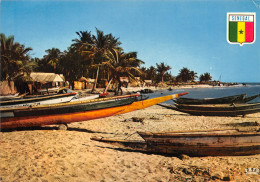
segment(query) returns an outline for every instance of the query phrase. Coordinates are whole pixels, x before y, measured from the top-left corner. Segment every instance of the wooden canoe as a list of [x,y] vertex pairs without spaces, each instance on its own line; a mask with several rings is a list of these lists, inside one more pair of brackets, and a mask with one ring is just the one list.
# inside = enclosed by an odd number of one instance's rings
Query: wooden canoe
[[[136,101],[130,104],[111,107],[91,110],[82,110],[75,112],[71,113],[69,108],[78,104],[77,102],[60,104],[54,105],[29,107],[28,110],[36,110],[40,109],[44,115],[25,116],[17,117],[9,117],[6,113],[6,117],[2,117],[2,113],[5,113],[9,111],[8,109],[1,109],[1,128],[9,128],[26,127],[37,126],[57,124],[64,124],[74,122],[84,121],[102,118],[121,114],[141,109],[172,99],[182,95],[188,94],[186,93],[180,93],[182,94],[177,94],[160,97],[146,100]],[[48,112],[44,112],[44,109],[48,110],[60,107],[67,107],[68,113],[58,113],[48,114]],[[102,100],[108,100],[112,98],[105,98]],[[82,103],[88,103],[92,101],[85,101]]]
[[187,98],[178,98],[173,101],[177,103],[178,104],[190,104],[194,105],[209,104],[224,104],[241,103],[245,103],[246,94],[239,94],[241,95],[236,95],[224,97],[218,98],[207,98],[203,99]]
[[18,117],[22,117],[46,115],[62,114],[79,112],[84,111],[88,111],[101,109],[114,107],[119,106],[128,105],[136,101],[136,97],[125,97],[127,98],[122,98],[118,99],[118,98],[103,100],[97,99],[90,102],[78,102],[75,105],[73,101],[72,104],[68,105],[61,104],[52,106],[52,105],[40,107],[26,108],[17,108],[5,109],[2,113],[1,111],[1,116],[2,118],[13,117],[11,118]]
[[146,132],[138,132],[138,134],[144,138],[144,141],[140,140],[124,140],[108,139],[100,137],[96,137],[90,138],[93,140],[111,144],[120,147],[137,151],[143,151],[155,153],[177,155],[185,154],[191,156],[224,156],[247,155],[254,155],[260,153],[260,131],[242,132],[237,131],[239,130],[212,130],[210,131],[201,131],[179,132],[156,133]]
[[260,112],[260,103],[255,103],[251,104],[234,104],[230,105],[226,104],[221,105],[192,105],[178,104],[174,105],[164,104],[158,104],[161,106],[166,108],[175,110],[193,115],[213,116],[240,116],[238,115],[244,116],[248,114],[251,114]]
[[226,130],[213,130],[203,131],[169,132],[154,133],[150,132],[137,132],[147,143],[148,147],[155,148],[158,152],[169,153],[180,153],[186,154],[190,156],[214,156],[237,155],[251,155],[260,153],[260,131],[241,131],[234,129],[230,129]]
[[34,97],[17,99],[13,100],[4,101],[0,101],[0,104],[1,108],[16,107],[20,107],[34,105],[38,105],[53,104],[60,103],[69,102],[75,97],[76,93],[74,91],[73,93],[55,94],[51,95]]

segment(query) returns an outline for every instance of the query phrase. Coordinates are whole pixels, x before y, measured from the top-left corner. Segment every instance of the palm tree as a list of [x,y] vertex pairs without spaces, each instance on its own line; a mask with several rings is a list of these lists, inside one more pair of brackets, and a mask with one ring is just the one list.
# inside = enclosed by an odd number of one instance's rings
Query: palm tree
[[145,67],[141,67],[140,70],[143,74],[139,75],[141,76],[141,80],[144,80],[142,81],[147,80],[148,75],[147,72],[147,68]]
[[74,81],[77,80],[84,75],[87,74],[87,66],[88,66],[82,57],[82,55],[78,53],[78,51],[72,46],[68,48],[68,51],[65,51],[60,58],[59,63],[57,70],[58,72],[63,73],[63,74],[70,83],[74,90]]
[[179,80],[180,79],[182,82],[186,82],[190,80],[191,80],[191,72],[190,74],[191,71],[187,68],[185,67],[181,69],[179,75],[177,76]]
[[25,46],[20,44],[16,42],[14,42],[14,36],[12,36],[6,37],[5,34],[0,34],[1,48],[1,66],[0,64],[1,70],[1,80],[7,80],[10,85],[10,81],[12,81],[18,76],[22,74],[25,74],[28,76],[33,69],[36,65],[35,61],[31,61],[30,56],[27,54],[33,49],[29,47],[25,49]]
[[49,49],[45,51],[48,54],[43,57],[43,63],[44,61],[46,65],[49,69],[48,72],[55,72],[56,74],[57,70],[57,67],[59,63],[62,53],[58,48],[51,48],[53,49]]
[[163,82],[163,78],[165,73],[169,70],[171,69],[171,67],[162,62],[163,63],[157,64],[156,62],[157,70],[157,71],[161,77],[161,81]]
[[147,76],[148,74],[147,78],[148,80],[152,80],[152,82],[155,82],[157,74],[156,73],[156,68],[154,66],[150,66],[147,70]]
[[108,61],[113,55],[117,56],[117,52],[122,49],[118,46],[122,43],[118,41],[118,38],[116,38],[110,34],[105,35],[103,31],[101,31],[96,28],[96,31],[97,35],[91,35],[91,32],[85,31],[86,32],[79,31],[81,32],[76,32],[80,39],[74,39],[73,41],[75,42],[74,46],[77,47],[78,51],[82,54],[85,55],[86,61],[89,61],[94,64],[92,64],[92,68],[94,68],[97,70],[95,83],[93,87],[92,91],[95,91],[97,84],[99,73],[100,67],[104,65],[103,63]]
[[207,82],[211,80],[212,80],[212,75],[211,77],[210,73],[207,72],[205,73],[201,75],[200,74],[199,80],[200,78],[200,82]]
[[137,58],[137,53],[135,52],[125,53],[121,51],[116,54],[111,55],[110,59],[106,62],[104,62],[104,63],[109,71],[111,75],[109,82],[104,92],[106,92],[109,86],[112,81],[116,81],[118,82],[118,86],[116,92],[117,93],[119,93],[120,90],[122,94],[122,90],[121,88],[122,84],[120,78],[121,77],[128,77],[130,81],[131,80],[135,80],[135,76],[134,75],[136,71],[138,74],[142,74],[141,70],[140,69],[140,65],[144,63],[142,60],[138,59]]
[[190,71],[190,73],[191,81],[195,81],[196,78],[198,78],[197,73],[193,71]]

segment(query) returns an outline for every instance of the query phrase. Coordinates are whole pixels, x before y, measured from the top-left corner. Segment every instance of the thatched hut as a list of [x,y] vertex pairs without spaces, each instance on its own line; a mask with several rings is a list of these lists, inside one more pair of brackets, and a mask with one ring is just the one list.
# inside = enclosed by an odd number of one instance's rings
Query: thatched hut
[[30,81],[28,85],[29,85],[30,92],[33,93],[40,92],[40,93],[56,91],[57,90],[61,87],[64,87],[65,83],[65,79],[63,75],[52,73],[34,72],[33,71],[30,75],[31,80]]
[[94,85],[95,79],[88,78],[82,77],[77,81],[74,81],[74,89],[77,90],[88,89],[92,89],[93,85]]

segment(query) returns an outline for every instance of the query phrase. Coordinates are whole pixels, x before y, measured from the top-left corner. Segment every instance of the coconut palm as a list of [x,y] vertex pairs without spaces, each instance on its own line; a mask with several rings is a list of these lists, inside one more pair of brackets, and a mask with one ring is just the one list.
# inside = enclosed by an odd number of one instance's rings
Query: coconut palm
[[200,82],[207,82],[211,80],[212,80],[212,75],[211,77],[210,73],[207,72],[205,73],[201,75],[200,74],[199,80],[200,78]]
[[122,94],[122,90],[121,88],[122,84],[120,78],[121,77],[128,77],[130,81],[131,80],[135,80],[135,73],[142,74],[141,70],[140,69],[140,65],[144,63],[143,61],[137,58],[137,53],[135,52],[125,53],[121,51],[116,54],[111,55],[110,59],[106,62],[103,62],[110,73],[111,76],[108,84],[104,92],[106,92],[109,86],[112,81],[116,81],[118,82],[118,86],[116,92],[117,93],[119,93],[120,90]]
[[0,68],[1,66],[1,80],[7,80],[10,84],[10,81],[12,81],[19,75],[24,74],[29,75],[29,74],[33,69],[36,65],[34,61],[31,61],[30,57],[28,53],[33,49],[29,47],[27,48],[23,45],[16,42],[14,42],[14,36],[12,36],[6,37],[5,34],[0,34],[1,48],[1,63]]
[[150,66],[147,70],[147,75],[148,75],[147,79],[150,80],[152,80],[152,82],[155,82],[157,74],[156,73],[156,68],[154,66]]
[[58,72],[63,74],[65,77],[67,81],[69,81],[73,88],[74,88],[74,81],[79,79],[81,77],[86,74],[87,70],[88,69],[86,69],[88,65],[84,62],[84,58],[83,60],[81,53],[80,55],[77,50],[73,47],[72,46],[68,48],[68,51],[65,51],[60,58],[57,70]]
[[49,49],[45,51],[48,54],[43,57],[43,60],[48,68],[49,68],[48,72],[57,72],[57,67],[59,63],[59,61],[62,55],[62,52],[57,48],[51,48],[53,49]]
[[143,74],[139,75],[141,76],[141,80],[144,80],[142,81],[147,80],[148,75],[147,72],[147,68],[145,67],[141,67],[140,70]]
[[189,82],[187,81],[191,80],[191,76],[190,72],[191,72],[188,68],[184,67],[180,70],[180,72],[177,77],[180,81],[185,82]]
[[197,73],[193,71],[190,71],[190,73],[191,81],[195,81],[196,78],[198,78]]
[[156,69],[159,74],[161,77],[161,82],[163,82],[163,78],[165,73],[169,70],[171,69],[171,67],[167,65],[163,62],[159,64],[156,63],[157,69]]
[[74,45],[78,50],[81,54],[85,55],[86,62],[87,61],[93,63],[91,68],[95,68],[97,70],[96,75],[96,80],[92,90],[94,91],[96,88],[97,83],[99,74],[100,67],[104,65],[103,63],[108,61],[113,55],[117,56],[117,52],[122,49],[118,46],[122,43],[118,41],[118,38],[116,38],[111,34],[107,34],[105,35],[103,31],[96,29],[96,31],[97,35],[91,35],[91,32],[85,31],[86,32],[79,31],[81,32],[76,32],[80,39],[74,39],[73,41],[75,42]]

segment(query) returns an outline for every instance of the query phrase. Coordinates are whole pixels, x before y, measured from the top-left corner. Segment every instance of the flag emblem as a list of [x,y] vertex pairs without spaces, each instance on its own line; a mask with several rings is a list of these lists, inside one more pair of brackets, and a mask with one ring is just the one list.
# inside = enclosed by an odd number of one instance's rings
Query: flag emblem
[[255,28],[256,28],[255,24],[256,14],[254,13],[227,13],[227,41],[231,44],[240,44],[241,47],[244,44],[251,44],[255,42]]

